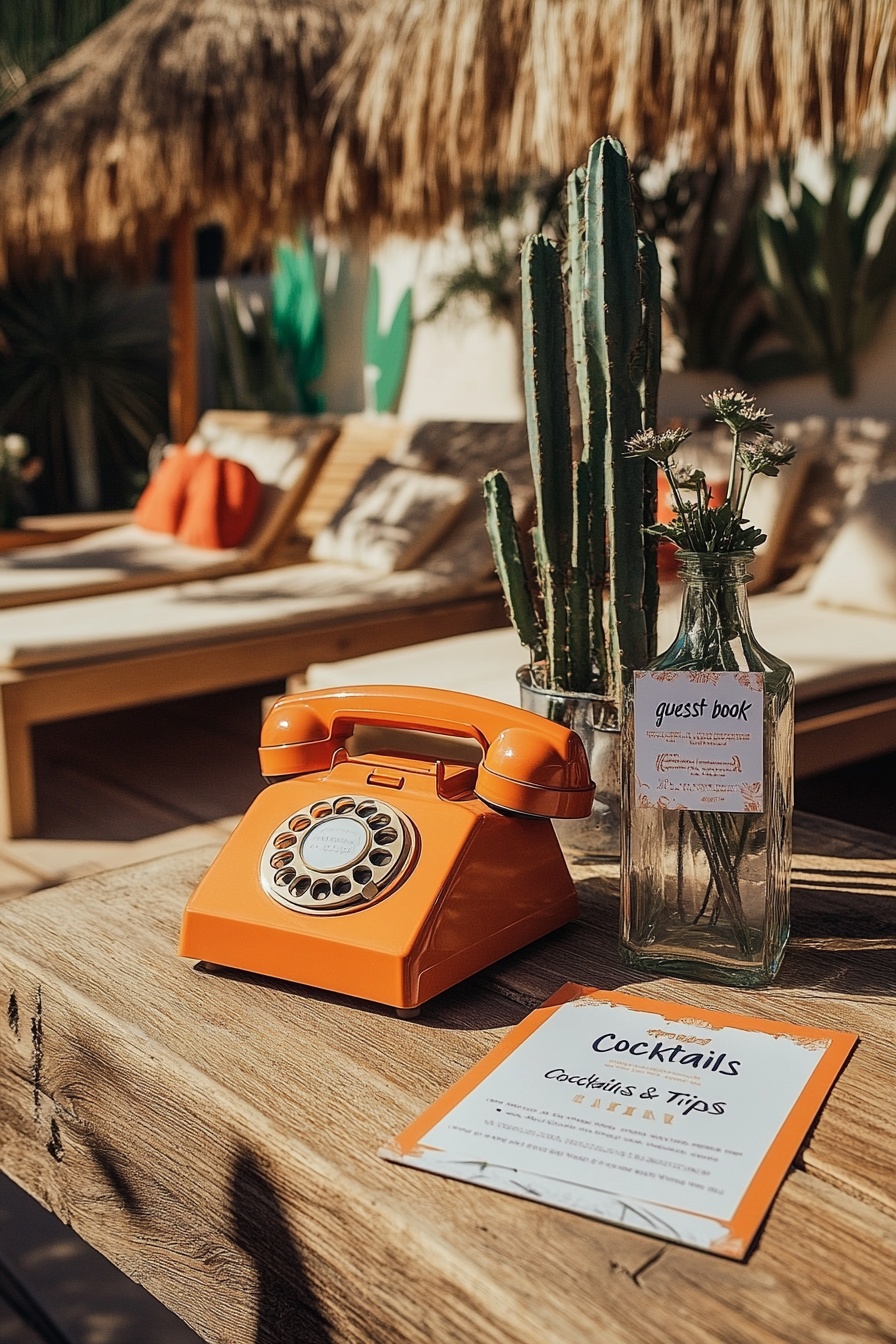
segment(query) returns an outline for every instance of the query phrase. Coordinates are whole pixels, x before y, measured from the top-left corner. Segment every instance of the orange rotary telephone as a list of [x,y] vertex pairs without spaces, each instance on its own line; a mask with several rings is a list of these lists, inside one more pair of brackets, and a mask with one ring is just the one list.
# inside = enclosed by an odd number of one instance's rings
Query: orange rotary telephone
[[[549,818],[588,816],[594,794],[584,750],[575,733],[530,713],[478,697],[415,687],[373,686],[286,696],[277,701],[263,725],[260,752],[262,774],[272,783],[256,799],[195,891],[184,913],[179,952],[182,956],[302,983],[408,1010],[578,915],[577,898]],[[357,751],[371,724],[392,731],[392,745],[373,751]],[[468,739],[484,753],[478,766],[463,759],[460,739]]]

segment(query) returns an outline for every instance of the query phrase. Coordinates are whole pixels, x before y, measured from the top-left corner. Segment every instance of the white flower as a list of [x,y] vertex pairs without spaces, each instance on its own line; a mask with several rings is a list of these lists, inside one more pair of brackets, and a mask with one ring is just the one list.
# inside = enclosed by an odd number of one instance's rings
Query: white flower
[[761,433],[770,429],[771,423],[768,411],[764,408],[756,406],[754,397],[744,392],[733,389],[722,389],[703,397],[704,404],[713,411],[718,422],[723,423],[734,433],[746,429],[753,429]]
[[691,431],[684,429],[669,429],[658,433],[652,430],[643,431],[626,441],[627,457],[645,457],[657,463],[667,462],[677,449],[690,435]]
[[21,460],[28,454],[28,443],[24,436],[15,433],[6,435],[3,439],[3,447],[7,455],[16,460]]

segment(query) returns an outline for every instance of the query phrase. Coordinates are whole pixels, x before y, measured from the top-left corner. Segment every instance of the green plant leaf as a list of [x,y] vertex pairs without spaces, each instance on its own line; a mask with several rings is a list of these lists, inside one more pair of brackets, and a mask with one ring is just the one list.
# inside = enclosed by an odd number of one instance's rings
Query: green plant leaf
[[826,361],[826,351],[823,341],[819,338],[817,324],[809,310],[798,279],[791,268],[788,231],[783,221],[760,209],[756,214],[755,229],[758,265],[771,299],[786,331],[792,336],[811,368],[824,368]]
[[326,355],[323,314],[317,283],[313,250],[306,235],[300,234],[294,245],[282,241],[275,250],[275,264],[271,292],[271,328],[278,350],[286,352],[290,362],[298,406],[301,411],[315,413],[324,410],[324,399],[310,387],[323,373]]
[[855,281],[855,268],[845,196],[850,180],[845,173],[843,179],[837,181],[824,215],[820,248],[820,260],[825,282],[826,342],[829,348],[829,367],[842,386],[851,386],[851,320]]
[[364,321],[364,363],[380,370],[376,388],[376,409],[380,412],[392,412],[397,406],[406,370],[413,327],[412,316],[412,291],[409,287],[403,293],[389,326],[384,331],[380,325],[380,281],[378,266],[372,265],[370,275]]

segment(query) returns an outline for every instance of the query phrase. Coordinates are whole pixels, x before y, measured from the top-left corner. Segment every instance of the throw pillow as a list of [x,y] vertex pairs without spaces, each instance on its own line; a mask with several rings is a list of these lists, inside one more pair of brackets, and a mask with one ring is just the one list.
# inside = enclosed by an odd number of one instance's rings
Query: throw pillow
[[228,549],[239,545],[246,537],[256,517],[261,497],[261,485],[251,470],[242,463],[218,457],[211,453],[179,447],[166,456],[141,495],[134,512],[134,521],[143,528],[177,537],[184,544],[204,549]]
[[195,454],[196,465],[187,482],[183,510],[176,534],[179,541],[187,545],[204,549],[228,549],[240,545],[247,535],[255,519],[261,497],[261,485],[249,467],[240,462],[218,457],[210,453]]
[[890,616],[896,615],[896,475],[872,480],[858,503],[846,515],[840,528],[811,577],[806,590],[810,600],[821,605],[859,610]]
[[177,447],[163,459],[142,493],[134,509],[134,522],[148,530],[174,535],[179,525],[186,496],[187,483],[195,468],[197,456],[183,447]]
[[313,540],[310,551],[311,559],[351,563],[381,573],[413,567],[448,530],[460,514],[471,493],[471,484],[454,478],[395,465],[384,459],[375,459],[365,471],[345,501]]

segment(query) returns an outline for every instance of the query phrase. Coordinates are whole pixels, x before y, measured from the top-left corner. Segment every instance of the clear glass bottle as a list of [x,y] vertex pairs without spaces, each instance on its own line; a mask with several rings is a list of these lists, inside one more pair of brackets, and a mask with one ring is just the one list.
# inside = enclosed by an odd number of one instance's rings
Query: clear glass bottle
[[637,805],[635,796],[633,686],[628,686],[623,709],[623,816],[621,854],[621,952],[624,962],[643,970],[747,987],[767,984],[778,971],[788,936],[793,780],[793,675],[789,666],[760,647],[751,629],[746,590],[752,554],[712,554],[681,552],[679,558],[684,590],[679,631],[671,647],[649,664],[649,670],[753,672],[762,673],[763,717],[763,810],[750,812],[696,811]]

